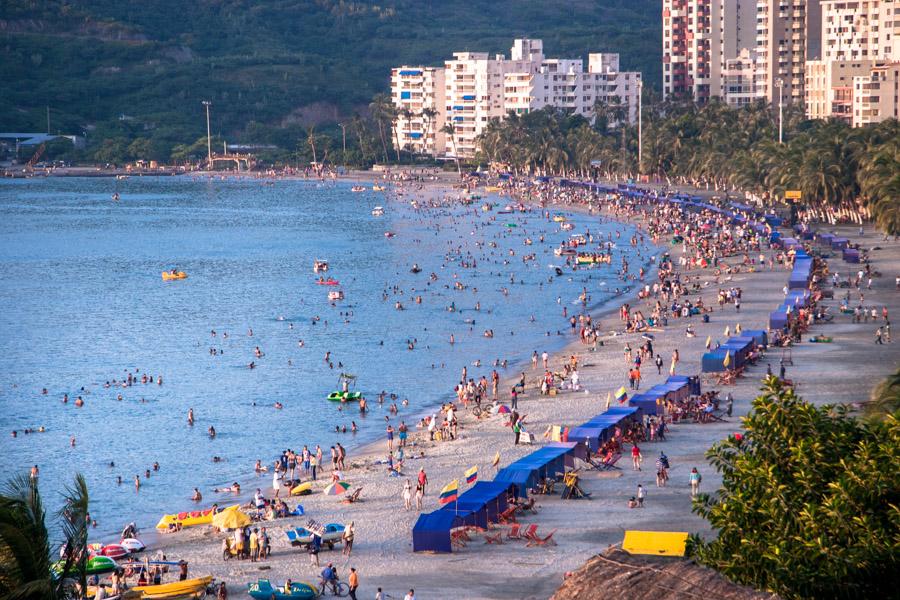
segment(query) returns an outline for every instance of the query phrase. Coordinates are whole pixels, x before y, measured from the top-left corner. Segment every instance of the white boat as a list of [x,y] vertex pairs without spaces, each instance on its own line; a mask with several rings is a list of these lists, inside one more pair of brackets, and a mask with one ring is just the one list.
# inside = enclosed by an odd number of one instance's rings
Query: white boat
[[334,301],[344,300],[344,294],[341,290],[336,290],[328,293],[328,300],[333,302]]
[[560,229],[566,231],[572,230],[575,226],[570,222],[564,222],[560,224]]
[[351,187],[351,189],[352,192],[362,192],[366,191],[366,188],[363,186],[355,186]]
[[314,273],[324,272],[328,270],[328,262],[324,260],[318,260],[318,259],[314,261]]
[[384,215],[384,208],[380,206],[375,206],[371,212],[372,216],[380,216]]

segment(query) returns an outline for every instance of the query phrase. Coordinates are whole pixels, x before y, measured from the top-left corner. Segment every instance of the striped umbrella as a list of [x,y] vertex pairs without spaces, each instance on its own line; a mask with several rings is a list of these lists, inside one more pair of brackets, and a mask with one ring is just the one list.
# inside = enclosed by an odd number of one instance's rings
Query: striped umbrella
[[346,492],[352,485],[348,482],[342,480],[332,483],[322,492],[326,495],[340,495]]

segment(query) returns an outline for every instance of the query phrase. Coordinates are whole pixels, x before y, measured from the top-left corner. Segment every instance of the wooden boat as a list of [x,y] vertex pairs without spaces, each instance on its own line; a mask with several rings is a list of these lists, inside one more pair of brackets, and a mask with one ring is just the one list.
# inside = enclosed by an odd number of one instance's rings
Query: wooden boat
[[181,528],[212,523],[213,515],[224,510],[236,509],[240,505],[233,505],[226,508],[220,508],[214,512],[213,508],[202,510],[163,515],[156,527],[157,530],[166,531],[173,525],[180,526]]
[[203,577],[157,585],[137,586],[130,589],[130,593],[137,593],[141,595],[137,597],[147,600],[169,600],[179,598],[185,598],[198,597],[205,595],[207,586],[213,581],[211,576]]
[[162,271],[162,281],[182,280],[187,278],[187,274],[182,271],[171,271]]
[[318,596],[318,590],[311,584],[307,582],[292,582],[288,593],[283,586],[273,586],[268,579],[261,579],[254,583],[248,584],[248,592],[250,596],[256,600],[270,600],[274,598],[276,600],[310,600]]

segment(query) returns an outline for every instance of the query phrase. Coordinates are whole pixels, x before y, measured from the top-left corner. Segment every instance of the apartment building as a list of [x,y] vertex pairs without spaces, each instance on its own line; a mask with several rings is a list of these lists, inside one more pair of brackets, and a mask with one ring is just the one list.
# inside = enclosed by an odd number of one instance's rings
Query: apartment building
[[619,54],[590,54],[587,72],[581,59],[551,59],[544,57],[542,40],[516,39],[508,57],[479,52],[458,52],[441,67],[400,67],[392,71],[392,97],[399,114],[394,124],[395,136],[401,147],[432,155],[473,157],[477,149],[477,137],[492,119],[505,117],[510,111],[521,114],[551,106],[591,118],[596,101],[614,102],[623,106],[628,122],[636,121],[640,76],[638,72],[619,72]]
[[821,9],[820,0],[757,0],[756,52],[763,66],[757,74],[756,84],[759,91],[769,102],[789,104],[805,102],[805,67],[807,60],[817,60],[821,54]]
[[856,127],[877,123],[890,118],[896,119],[900,118],[900,61],[873,66],[869,75],[853,77],[852,118],[851,124]]
[[737,108],[751,104],[766,97],[757,86],[757,74],[765,67],[754,50],[742,48],[737,57],[726,60],[723,75],[723,93],[725,100],[729,106]]
[[891,70],[880,68],[900,60],[900,2],[893,0],[822,0],[822,60],[806,62],[806,113],[809,118],[839,118],[854,124],[868,122],[880,115],[891,115],[894,111],[886,102],[890,102],[890,95],[880,95],[877,102],[854,102],[854,95],[860,91],[867,98],[872,98],[871,90],[879,90],[883,79]]
[[666,96],[681,98],[692,98],[701,105],[711,98],[725,96],[724,73],[727,61],[737,58],[742,49],[751,47],[756,36],[755,6],[751,6],[750,0],[664,0],[662,16],[663,26],[663,91]]
[[394,125],[395,142],[402,148],[408,148],[415,153],[432,154],[444,148],[446,135],[441,131],[446,119],[444,96],[444,69],[429,67],[415,67],[403,66],[392,70],[391,79],[391,91],[393,103],[397,109],[397,118]]

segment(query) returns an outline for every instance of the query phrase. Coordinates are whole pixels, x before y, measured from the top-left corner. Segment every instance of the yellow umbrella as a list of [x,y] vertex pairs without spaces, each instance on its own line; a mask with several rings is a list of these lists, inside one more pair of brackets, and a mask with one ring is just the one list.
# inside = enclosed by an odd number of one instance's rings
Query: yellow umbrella
[[740,335],[742,331],[742,328],[740,323],[739,322],[736,326],[735,331],[738,335]]
[[220,529],[235,529],[247,526],[252,522],[250,517],[236,508],[227,509],[213,516],[212,525]]
[[728,367],[729,366],[731,362],[730,351],[726,351],[726,354],[723,361],[723,366]]

